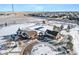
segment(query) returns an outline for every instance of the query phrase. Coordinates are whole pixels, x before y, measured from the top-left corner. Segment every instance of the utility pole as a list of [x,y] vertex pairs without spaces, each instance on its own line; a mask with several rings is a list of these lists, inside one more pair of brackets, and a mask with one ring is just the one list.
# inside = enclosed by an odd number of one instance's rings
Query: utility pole
[[12,3],[12,11],[14,14],[14,5]]
[[13,19],[14,18],[13,24],[17,23],[15,22],[17,21],[15,21],[16,19],[15,15],[16,17],[14,10],[14,5],[12,3],[12,14],[14,15]]

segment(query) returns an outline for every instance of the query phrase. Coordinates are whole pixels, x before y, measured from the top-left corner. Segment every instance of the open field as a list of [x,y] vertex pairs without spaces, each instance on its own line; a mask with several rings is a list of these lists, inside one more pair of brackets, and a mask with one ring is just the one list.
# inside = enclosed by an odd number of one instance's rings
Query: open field
[[64,13],[60,12],[52,12],[54,13],[48,12],[34,12],[36,13],[32,12],[33,13],[29,12],[20,12],[12,13],[6,12],[8,13],[0,13],[0,54],[3,55],[18,55],[16,54],[21,55],[78,55],[79,53],[79,35],[78,37],[79,33],[79,26],[77,22],[78,22],[79,13],[75,12],[62,12]]

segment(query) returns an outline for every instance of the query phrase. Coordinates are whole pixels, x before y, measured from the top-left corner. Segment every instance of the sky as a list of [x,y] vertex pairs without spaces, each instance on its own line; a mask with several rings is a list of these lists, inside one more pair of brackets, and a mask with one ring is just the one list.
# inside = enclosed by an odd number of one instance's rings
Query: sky
[[[17,12],[22,11],[32,11],[36,12],[47,11],[51,12],[52,11],[79,11],[79,4],[13,4],[14,10],[15,11],[19,11]],[[0,11],[3,12],[12,11],[12,4],[0,4]]]

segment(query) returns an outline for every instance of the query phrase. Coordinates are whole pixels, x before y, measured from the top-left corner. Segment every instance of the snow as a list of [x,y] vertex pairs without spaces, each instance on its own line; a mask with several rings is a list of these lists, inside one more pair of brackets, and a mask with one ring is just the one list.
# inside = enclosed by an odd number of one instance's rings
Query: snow
[[63,30],[59,33],[66,35],[70,34],[64,30]]
[[79,27],[78,26],[72,29],[70,29],[70,32],[66,32],[65,30],[61,31],[62,34],[67,35],[69,34],[70,35],[74,38],[73,39],[72,41],[74,46],[73,45],[74,52],[77,52],[75,53],[79,55],[79,32],[78,34]]
[[[28,28],[32,30],[34,30],[36,29],[34,28],[45,27],[39,30],[35,30],[38,31],[38,32],[41,31],[46,31],[46,29],[48,29],[53,30],[53,26],[51,26],[44,24],[38,24],[38,25],[35,23],[23,23],[25,24],[20,24],[12,25],[5,27],[4,27],[0,29],[0,44],[4,42],[5,42],[5,40],[1,40],[2,39],[4,38],[1,36],[13,35],[11,34],[16,34],[16,31],[19,29],[17,28],[23,29],[27,29],[25,28],[29,29]],[[79,32],[79,26],[75,26],[77,27],[70,29],[70,32],[65,32],[67,31],[63,30],[60,32],[65,35],[69,35],[68,34],[72,36],[73,38],[72,43],[73,41],[74,46],[74,50],[78,55],[79,53],[79,35],[78,30]],[[32,52],[31,50],[32,54],[36,55],[45,54],[51,55],[56,54],[56,52],[50,49],[52,48],[48,47],[51,45],[45,44],[42,43],[41,46],[43,47],[38,47],[41,45],[39,44],[35,45],[32,50]],[[18,51],[20,51],[20,48],[15,48],[13,51],[13,52]],[[60,25],[58,21],[58,25],[57,23],[53,23],[53,25],[59,26],[60,28],[61,24]],[[4,51],[5,50],[1,51],[0,52],[2,53],[7,52],[11,49]],[[67,28],[67,26],[65,23],[64,28]],[[35,49],[37,49],[34,53],[33,50]]]
[[0,40],[0,45],[6,42],[6,40]]
[[53,51],[53,47],[52,49],[49,44],[43,43],[39,43],[35,45],[34,45],[31,52],[32,55],[55,55],[56,53],[57,52]]
[[38,24],[40,25],[35,25],[31,27],[28,28],[32,29],[39,28],[40,27],[44,27],[40,30],[42,31],[46,31],[44,30],[48,29],[52,30],[53,29],[53,25],[52,27],[44,24]]
[[0,54],[6,54],[13,49],[10,48],[6,50],[2,50],[1,49]]
[[77,54],[79,55],[79,35],[77,31],[71,31],[70,34],[71,34],[73,38],[74,50],[76,53]]
[[0,40],[4,38],[5,37],[0,37]]
[[34,25],[34,23],[29,24],[31,23],[24,23],[26,24],[21,24],[13,25],[5,27],[4,26],[1,30],[0,28],[0,34],[1,32],[0,36],[5,36],[13,34],[16,34],[16,30],[17,32],[18,28],[21,28],[22,29],[27,27],[30,26]]
[[17,47],[15,48],[10,52],[21,52],[21,51],[20,47]]
[[17,42],[11,42],[12,44],[8,47],[11,47],[7,49],[0,50],[0,54],[4,54],[2,55],[6,54],[10,55],[8,54],[14,55],[18,54],[19,55],[21,51],[21,49],[18,45],[16,48],[11,48],[12,47],[13,45],[14,47]]
[[0,38],[2,36],[13,35],[11,34],[16,34],[16,30],[17,32],[18,28],[23,29],[29,28],[33,30],[35,30],[35,28],[43,27],[45,27],[40,30],[41,31],[46,31],[44,30],[48,29],[52,30],[53,28],[51,26],[43,25],[35,25],[35,23],[27,23],[23,24],[20,24],[12,25],[5,27],[1,28],[0,31],[1,35],[0,33]]

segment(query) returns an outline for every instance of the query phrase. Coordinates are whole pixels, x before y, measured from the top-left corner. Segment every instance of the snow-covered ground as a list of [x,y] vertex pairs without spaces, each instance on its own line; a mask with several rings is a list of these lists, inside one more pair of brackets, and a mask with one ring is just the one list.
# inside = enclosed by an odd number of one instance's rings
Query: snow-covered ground
[[41,43],[37,43],[36,45],[34,45],[31,51],[31,54],[34,55],[53,55],[57,54],[56,50],[55,52],[53,46],[47,43],[43,43],[45,42]]
[[75,54],[78,54],[79,56],[79,35],[78,30],[79,32],[79,27],[77,25],[76,27],[71,29],[70,32],[66,32],[65,30],[61,31],[62,34],[67,35],[71,35],[73,38],[72,43],[73,41],[73,47]]
[[71,30],[70,34],[71,34],[73,38],[74,50],[76,53],[77,54],[79,55],[79,34],[77,30],[79,30],[79,28],[75,28],[77,29]]
[[[26,28],[30,28],[31,30],[35,30],[35,28],[43,27],[43,28],[36,31],[45,31],[47,29],[53,30],[53,26],[50,26],[45,24],[39,24],[37,25],[36,23],[24,23],[24,24],[16,24],[16,25],[11,25],[6,27],[4,27],[0,29],[0,43],[4,41],[1,41],[1,39],[3,39],[3,36],[12,35],[12,34],[16,34],[16,32],[20,28],[20,29],[26,29]],[[72,28],[69,33],[63,30],[63,31],[60,32],[65,35],[68,35],[68,34],[71,35],[73,37],[74,50],[77,54],[79,54],[79,33],[78,32],[79,31],[79,27],[77,26],[75,28]],[[43,46],[44,47],[35,52],[31,53],[33,54],[34,53],[34,54],[38,54],[39,53],[39,54],[43,52],[45,52],[49,54],[52,54],[54,51],[51,50],[49,47],[45,47]],[[52,23],[57,26],[61,26],[61,23],[58,22],[58,23],[55,22],[55,23]],[[68,24],[67,25],[65,23],[64,28],[66,28]],[[17,47],[14,51],[18,49]],[[41,51],[41,49],[45,51]],[[38,52],[40,50],[41,52]],[[37,47],[35,46],[35,47]],[[43,49],[44,48],[44,49]],[[50,51],[50,52],[49,52]]]
[[5,27],[1,28],[0,31],[0,37],[2,36],[13,35],[11,34],[16,34],[16,31],[20,28],[21,29],[25,28],[29,26],[33,26],[35,24],[33,23],[26,23],[24,24],[20,24],[12,25]]

